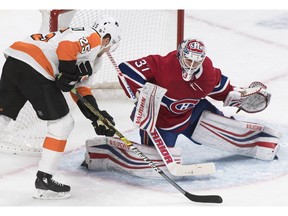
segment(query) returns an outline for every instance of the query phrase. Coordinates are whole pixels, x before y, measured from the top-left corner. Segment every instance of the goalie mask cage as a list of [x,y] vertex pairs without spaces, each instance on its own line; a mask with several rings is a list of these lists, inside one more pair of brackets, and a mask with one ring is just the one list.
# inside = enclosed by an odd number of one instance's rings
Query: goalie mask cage
[[[184,10],[39,10],[42,14],[42,21],[39,32],[43,34],[68,27],[90,27],[96,21],[98,17],[104,14],[112,16],[119,22],[121,29],[121,40],[117,49],[112,54],[118,64],[123,61],[135,59],[152,54],[156,54],[165,55],[169,52],[176,49],[178,44],[183,40],[184,28]],[[12,121],[4,131],[0,131],[0,151],[17,154],[40,155],[43,143],[47,130],[47,122],[38,119],[35,112],[32,108],[31,104],[27,102],[19,114],[16,121]],[[117,98],[119,93],[115,95],[115,91],[124,93],[119,84],[116,71],[106,54],[103,56],[101,67],[94,77],[92,89],[96,96],[102,98],[107,96]]]

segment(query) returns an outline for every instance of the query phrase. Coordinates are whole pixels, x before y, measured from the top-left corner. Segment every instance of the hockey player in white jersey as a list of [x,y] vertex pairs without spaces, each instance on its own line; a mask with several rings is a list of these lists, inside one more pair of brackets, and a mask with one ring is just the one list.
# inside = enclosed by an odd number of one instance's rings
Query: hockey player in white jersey
[[[120,29],[119,24],[114,18],[107,16],[103,16],[96,21],[91,27],[87,28],[86,27],[68,28],[46,34],[33,34],[23,40],[14,43],[4,51],[6,59],[3,69],[0,84],[0,130],[3,130],[11,120],[15,120],[26,101],[29,101],[32,105],[39,118],[48,122],[47,135],[43,144],[43,150],[37,174],[35,185],[37,192],[34,196],[34,198],[46,199],[70,197],[70,186],[58,182],[53,179],[53,175],[56,171],[57,165],[61,155],[64,151],[66,143],[70,133],[73,129],[74,121],[69,111],[68,105],[62,92],[68,92],[75,88],[83,96],[100,111],[105,118],[114,123],[113,117],[108,114],[105,110],[100,110],[89,86],[92,79],[92,75],[96,72],[101,60],[101,55],[107,51],[113,51],[117,47],[120,40]],[[98,118],[91,114],[89,110],[72,94],[71,95],[84,115],[91,121],[97,135],[113,136],[114,132],[110,130],[98,121]]]

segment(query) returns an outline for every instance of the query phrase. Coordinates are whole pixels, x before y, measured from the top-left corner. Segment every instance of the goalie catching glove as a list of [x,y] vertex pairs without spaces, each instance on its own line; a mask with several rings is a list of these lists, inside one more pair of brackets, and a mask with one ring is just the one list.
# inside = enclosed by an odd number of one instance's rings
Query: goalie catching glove
[[[92,122],[92,124],[97,135],[112,136],[115,134],[115,131],[110,129],[93,113],[79,100],[78,99],[77,104],[81,111],[85,116],[87,118],[91,120]],[[92,95],[87,95],[83,97],[97,110],[97,111],[101,113],[103,117],[105,117],[114,127],[115,125],[115,123],[113,117],[108,114],[107,111],[103,110],[99,110],[97,103],[95,99]]]
[[224,106],[228,106],[237,107],[239,108],[237,112],[241,111],[242,110],[248,113],[254,113],[262,111],[269,105],[271,97],[271,94],[266,90],[267,88],[263,83],[259,82],[253,82],[246,88],[234,88],[234,91],[229,92],[224,102]]

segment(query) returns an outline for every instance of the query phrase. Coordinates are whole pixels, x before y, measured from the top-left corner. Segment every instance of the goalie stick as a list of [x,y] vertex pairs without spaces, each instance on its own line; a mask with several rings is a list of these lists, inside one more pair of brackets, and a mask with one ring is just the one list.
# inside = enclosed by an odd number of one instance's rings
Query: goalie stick
[[190,200],[195,202],[212,203],[222,203],[223,201],[222,197],[218,195],[198,195],[192,194],[188,192],[183,189],[170,178],[153,162],[142,153],[138,148],[134,146],[132,142],[128,140],[125,136],[116,129],[111,122],[110,122],[92,105],[91,105],[75,88],[70,91],[77,96],[77,97],[90,111],[102,121],[102,123],[112,130],[116,132],[115,133],[129,148],[132,151],[137,155],[139,156],[147,163],[157,172],[171,184],[179,191],[184,195]]
[[[154,127],[152,131],[150,130],[146,130],[154,145],[161,157],[170,173],[173,175],[178,176],[185,176],[202,175],[211,174],[215,172],[215,164],[211,162],[209,163],[194,164],[186,165],[178,164],[174,159],[169,151],[169,150],[156,127]],[[113,57],[110,52],[106,52],[112,64],[116,70],[119,78],[125,87],[134,103],[138,100],[127,83],[123,74],[120,70]]]

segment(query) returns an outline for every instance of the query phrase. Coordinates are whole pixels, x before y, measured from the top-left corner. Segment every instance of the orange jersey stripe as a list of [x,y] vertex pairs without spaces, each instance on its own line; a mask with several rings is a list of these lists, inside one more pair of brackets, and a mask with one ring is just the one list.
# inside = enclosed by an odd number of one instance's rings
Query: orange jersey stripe
[[70,41],[63,41],[61,42],[60,42],[56,51],[59,60],[67,61],[76,60],[77,60],[77,54],[81,52],[81,47],[79,41],[74,42]]
[[59,60],[67,61],[76,60],[77,60],[77,54],[80,53],[84,53],[100,45],[101,45],[101,40],[100,36],[96,33],[94,33],[89,36],[85,38],[82,38],[78,41],[68,41],[68,40],[60,42],[56,51]]
[[50,150],[58,152],[64,152],[64,151],[66,144],[67,140],[58,140],[50,137],[46,137],[44,142],[43,147]]
[[15,42],[15,43],[10,46],[10,47],[14,49],[25,53],[32,57],[32,58],[44,68],[47,73],[53,77],[54,77],[54,74],[53,69],[51,64],[45,55],[40,48],[35,45],[23,42]]
[[[78,87],[77,90],[82,96],[91,95],[92,95],[91,89],[87,87]],[[77,96],[75,94],[71,93],[70,93],[74,101],[77,102],[78,100]]]
[[98,33],[94,33],[92,34],[88,37],[87,38],[91,46],[91,48],[98,47],[96,46],[101,45],[101,38],[99,34]]

